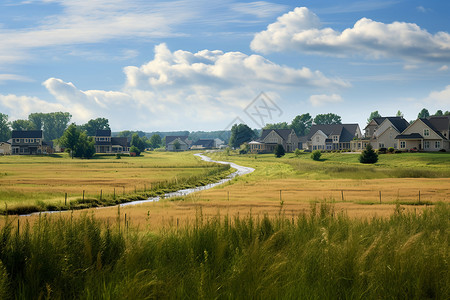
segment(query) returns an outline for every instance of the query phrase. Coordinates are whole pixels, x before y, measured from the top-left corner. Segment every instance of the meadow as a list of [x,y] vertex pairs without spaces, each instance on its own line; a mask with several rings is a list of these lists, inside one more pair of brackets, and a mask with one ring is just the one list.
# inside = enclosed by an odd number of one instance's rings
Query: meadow
[[[203,162],[191,153],[184,153],[148,152],[139,157],[122,156],[119,160],[114,156],[97,156],[91,160],[72,159],[66,154],[46,156],[0,156],[0,202],[3,206],[0,211],[13,213],[17,211],[30,211],[67,209],[89,207],[90,202],[97,202],[95,206],[126,202],[130,200],[143,199],[180,188],[204,184],[229,174],[228,167],[218,166],[216,164]],[[108,204],[104,201],[114,201]]]
[[142,231],[130,226],[119,210],[114,224],[96,219],[92,214],[85,214],[80,217],[69,217],[50,215],[42,215],[31,224],[23,219],[9,218],[0,230],[0,299],[75,299],[255,299],[293,298],[308,299],[448,299],[450,295],[449,237],[450,209],[449,204],[441,203],[417,213],[404,213],[398,206],[389,218],[355,219],[335,210],[332,204],[311,204],[310,211],[292,218],[281,212],[275,217],[249,215],[238,217],[217,214],[214,218],[206,218],[198,210],[194,222],[188,226]]

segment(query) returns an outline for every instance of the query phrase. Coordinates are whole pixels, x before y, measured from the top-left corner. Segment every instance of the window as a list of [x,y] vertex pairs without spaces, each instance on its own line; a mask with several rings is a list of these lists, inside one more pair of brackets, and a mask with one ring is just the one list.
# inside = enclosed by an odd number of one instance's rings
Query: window
[[30,139],[29,141],[30,143],[34,143],[34,139]]
[[430,134],[429,129],[424,129],[423,133],[424,131],[424,136],[429,136]]
[[406,148],[406,142],[404,141],[400,141],[400,148],[402,149]]
[[440,149],[441,148],[440,143],[440,141],[435,141],[435,147],[436,149]]
[[320,142],[320,137],[318,135],[316,138],[316,142]]
[[379,143],[379,148],[385,148],[384,143]]
[[338,137],[339,136],[335,135],[333,137],[333,142],[338,142]]
[[424,141],[424,149],[426,149],[430,148],[430,142],[428,141]]
[[20,139],[15,139],[15,143],[20,143]]
[[40,143],[40,139],[35,139],[36,144],[37,143]]

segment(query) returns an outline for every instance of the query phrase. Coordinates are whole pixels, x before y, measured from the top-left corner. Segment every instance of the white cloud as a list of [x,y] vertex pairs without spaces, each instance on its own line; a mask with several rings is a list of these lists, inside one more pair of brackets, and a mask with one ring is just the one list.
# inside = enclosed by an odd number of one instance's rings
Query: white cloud
[[450,107],[450,85],[447,85],[444,90],[431,92],[427,98],[424,100],[428,103],[432,104],[438,109],[447,110],[448,107]]
[[448,70],[449,69],[448,65],[445,65],[441,66],[438,70],[438,71],[442,71],[443,72]]
[[450,61],[450,34],[443,32],[431,34],[414,23],[395,22],[388,24],[378,22],[365,18],[358,20],[352,28],[348,28],[340,32],[328,27],[321,29],[319,18],[305,7],[297,7],[292,11],[279,17],[276,22],[269,25],[265,31],[257,33],[251,43],[251,49],[263,53],[289,51],[297,51],[301,52],[334,56],[348,56],[361,55],[368,58],[395,57],[407,60],[420,61]]
[[285,10],[287,6],[268,2],[264,1],[254,1],[256,2],[242,3],[238,3],[232,4],[231,9],[237,12],[244,14],[253,15],[262,18],[270,17],[270,16],[278,14]]
[[329,95],[323,94],[319,94],[321,95],[311,95],[309,99],[310,103],[311,101],[312,106],[316,107],[323,106],[327,104],[338,103],[343,101],[343,100],[340,95],[335,94]]
[[2,84],[8,81],[13,81],[28,82],[32,82],[33,80],[25,76],[14,74],[0,74],[0,84]]
[[55,103],[48,101],[43,100],[36,97],[20,96],[15,95],[11,94],[5,95],[0,94],[0,105],[2,112],[8,114],[10,120],[21,119],[27,119],[30,113],[39,112],[44,112],[67,111],[64,105],[60,103]]

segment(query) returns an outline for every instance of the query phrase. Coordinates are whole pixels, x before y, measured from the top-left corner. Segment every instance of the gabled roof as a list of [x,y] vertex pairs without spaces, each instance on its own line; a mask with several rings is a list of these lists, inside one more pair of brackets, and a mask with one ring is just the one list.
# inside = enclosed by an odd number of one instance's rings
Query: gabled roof
[[281,137],[285,140],[287,140],[292,131],[292,129],[263,129],[260,139],[261,140],[263,140],[270,132],[274,131]]
[[409,134],[404,134],[398,135],[394,138],[397,139],[423,139],[423,137],[418,133],[413,133]]
[[[433,122],[429,121],[431,120],[420,118],[421,121],[431,129],[442,138],[445,139],[446,139],[440,131],[434,126]],[[436,123],[438,123],[437,121]]]
[[12,133],[12,138],[42,138],[43,134],[43,131],[41,130],[29,130],[25,131],[19,130],[13,130]]
[[188,137],[189,136],[167,136],[165,137],[166,141],[166,145],[176,140],[176,139],[180,139],[181,141],[186,142],[186,141]]
[[446,131],[450,130],[450,116],[432,116],[428,118],[428,120],[438,132]]
[[204,148],[213,148],[214,146],[214,140],[212,139],[199,139],[199,140],[192,144],[192,146],[200,146]]
[[400,133],[404,131],[410,124],[402,117],[386,117],[391,123]]
[[98,137],[111,137],[111,130],[96,130],[96,132],[95,136]]
[[123,147],[128,147],[129,145],[128,138],[126,137],[112,137],[111,140],[111,145],[119,145]]
[[309,141],[313,135],[319,130],[320,130],[328,136],[335,135],[339,135],[339,142],[350,142],[354,137],[358,127],[358,124],[322,124],[318,125],[317,124],[313,125],[312,124],[309,134],[306,136]]

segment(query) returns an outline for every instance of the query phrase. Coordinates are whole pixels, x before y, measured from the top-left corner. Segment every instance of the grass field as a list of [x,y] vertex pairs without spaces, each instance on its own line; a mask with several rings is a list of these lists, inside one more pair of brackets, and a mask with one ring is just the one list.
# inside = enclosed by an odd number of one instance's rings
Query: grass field
[[158,183],[170,180],[184,179],[203,175],[215,168],[215,164],[202,162],[199,158],[195,157],[190,153],[180,153],[153,152],[145,153],[140,157],[132,157],[124,156],[120,159],[110,156],[98,157],[89,160],[71,159],[66,154],[49,156],[0,156],[0,203],[11,208],[18,205],[33,205],[37,203],[51,204],[64,203],[66,192],[68,196],[67,202],[82,197],[84,191],[86,198],[96,198],[102,193],[103,197],[114,194],[121,195],[133,193],[137,191],[149,190]]

